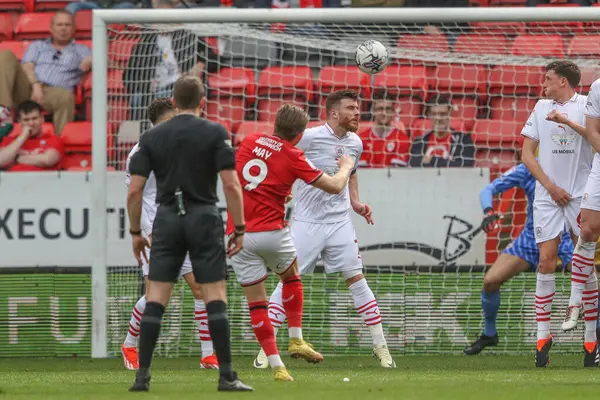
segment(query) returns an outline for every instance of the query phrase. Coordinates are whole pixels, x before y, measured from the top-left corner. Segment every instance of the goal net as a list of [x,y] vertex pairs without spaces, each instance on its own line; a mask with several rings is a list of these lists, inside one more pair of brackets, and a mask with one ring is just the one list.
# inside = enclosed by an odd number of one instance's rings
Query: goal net
[[[583,69],[579,92],[585,95],[598,75],[599,22],[586,22],[571,8],[564,8],[566,21],[552,21],[547,9],[500,10],[450,10],[443,20],[428,21],[431,11],[371,10],[389,22],[360,22],[362,10],[328,10],[320,21],[315,10],[288,10],[289,14],[245,10],[184,10],[157,16],[158,11],[141,12],[129,20],[117,20],[115,12],[99,12],[111,22],[104,28],[108,46],[93,45],[96,58],[106,70],[106,89],[94,102],[94,146],[106,141],[106,151],[95,149],[109,166],[104,188],[107,203],[124,205],[125,186],[122,179],[127,154],[148,126],[146,108],[155,97],[171,97],[172,83],[184,73],[202,76],[208,90],[204,117],[224,124],[236,146],[250,133],[272,133],[275,112],[284,102],[299,105],[311,114],[310,128],[326,123],[325,101],[329,93],[346,88],[359,92],[362,116],[359,131],[365,148],[358,173],[361,199],[372,206],[376,225],[369,226],[357,216],[353,217],[368,281],[378,299],[388,343],[394,354],[435,353],[458,353],[483,330],[480,293],[485,270],[523,229],[527,219],[527,200],[523,189],[515,187],[493,197],[493,208],[505,216],[498,229],[486,235],[479,227],[483,216],[479,195],[484,186],[519,163],[520,132],[541,93],[546,63],[567,57]],[[369,332],[354,309],[352,298],[341,276],[327,276],[319,271],[303,278],[305,290],[305,337],[325,354],[367,354],[371,348]],[[143,289],[140,274],[130,253],[129,237],[113,234],[108,227],[105,258],[106,270],[106,346],[109,356],[118,353],[129,323],[131,310]],[[495,352],[512,354],[533,352],[536,335],[534,304],[535,274],[526,272],[502,287],[497,328],[502,339]],[[183,283],[177,284],[157,351],[164,356],[198,355],[200,347],[195,326],[192,293]],[[233,275],[228,284],[233,347],[236,354],[254,354],[259,348],[251,330],[246,301]],[[570,281],[557,267],[557,295],[554,300],[552,328],[558,352],[580,351],[582,331],[565,334],[558,329],[562,312],[567,303]],[[359,71],[353,59],[357,45],[370,38],[385,44],[391,56],[386,70],[372,77]],[[600,9],[585,9],[587,20],[598,19]],[[269,292],[275,287],[276,276],[266,281]],[[204,22],[192,22],[191,12]],[[219,204],[226,219],[223,196]]]

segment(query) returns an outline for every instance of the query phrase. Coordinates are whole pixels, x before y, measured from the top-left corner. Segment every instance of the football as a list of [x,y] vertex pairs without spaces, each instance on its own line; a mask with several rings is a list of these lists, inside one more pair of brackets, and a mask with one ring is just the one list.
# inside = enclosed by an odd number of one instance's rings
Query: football
[[376,74],[384,70],[388,61],[388,52],[386,47],[381,42],[374,40],[369,40],[360,44],[357,48],[355,54],[355,61],[359,69],[368,74]]

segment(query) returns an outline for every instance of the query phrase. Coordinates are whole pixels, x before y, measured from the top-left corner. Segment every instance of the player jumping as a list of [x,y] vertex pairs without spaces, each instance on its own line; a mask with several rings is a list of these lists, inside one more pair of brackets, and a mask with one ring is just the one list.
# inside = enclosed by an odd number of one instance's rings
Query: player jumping
[[[539,100],[522,131],[524,138],[522,157],[524,163],[537,181],[533,206],[534,231],[540,254],[535,299],[537,327],[537,342],[536,367],[545,367],[549,362],[549,352],[552,345],[550,326],[552,303],[555,292],[555,263],[562,232],[568,230],[575,244],[580,233],[579,220],[581,202],[592,161],[592,148],[585,139],[584,115],[587,97],[576,93],[575,89],[580,81],[581,73],[578,66],[568,61],[556,61],[546,65],[546,74],[543,86],[547,99]],[[585,351],[584,366],[595,366],[597,352],[595,322],[596,314],[592,320],[586,321],[584,344]],[[576,249],[573,258],[572,277],[583,280],[590,295],[597,299],[598,286],[595,273],[586,276],[580,272],[580,266],[587,265],[588,261],[580,257],[581,251]],[[595,300],[592,304],[584,303],[584,311],[592,315],[597,308]],[[559,114],[564,114],[572,121],[568,124],[563,124]],[[539,146],[539,163],[535,154]]]
[[[189,285],[194,297],[195,319],[201,344],[202,356],[200,363],[201,368],[218,369],[219,365],[213,350],[213,344],[209,333],[207,313],[200,286],[195,281],[192,271],[192,266],[188,256],[186,257],[180,273]],[[137,347],[141,320],[146,304],[146,296],[142,296],[134,307],[130,321],[129,329],[121,350],[125,367],[131,370],[139,369]],[[150,174],[143,191],[142,225],[142,231],[151,243],[153,221],[156,215],[157,206],[155,202],[156,194],[156,181],[154,174]],[[148,108],[147,115],[153,125],[166,121],[175,115],[175,108],[170,98],[159,98],[154,100]],[[126,165],[127,171],[126,183],[129,187],[130,178],[129,165],[132,156],[139,149],[137,143],[128,156]],[[148,293],[149,283],[147,278],[149,270],[149,265],[144,259],[142,264],[146,293]],[[147,259],[150,259],[149,250],[147,249]]]
[[[485,215],[482,224],[482,229],[486,232],[495,229],[497,222],[501,217],[492,207],[493,196],[507,191],[514,187],[518,187],[524,190],[528,200],[527,217],[526,225],[516,240],[507,246],[487,272],[484,278],[481,300],[484,317],[484,331],[478,339],[463,350],[466,355],[476,355],[489,346],[496,346],[499,342],[496,326],[497,313],[500,307],[500,287],[515,276],[528,270],[535,271],[539,261],[539,253],[534,234],[533,211],[534,196],[536,181],[524,164],[520,164],[507,171],[484,188],[480,193],[480,202]],[[558,250],[558,254],[564,269],[570,263],[573,252],[573,244],[569,233],[564,232]]]
[[[355,164],[347,186],[338,194],[328,194],[300,180],[296,184],[296,201],[291,231],[293,242],[297,252],[300,275],[313,273],[317,259],[320,255],[324,263],[326,273],[341,273],[351,292],[356,310],[369,328],[373,342],[373,354],[383,368],[394,368],[396,365],[390,354],[384,335],[381,318],[377,302],[362,272],[363,267],[348,204],[357,213],[365,218],[368,224],[373,224],[371,208],[360,201],[358,193],[358,179],[355,171],[362,152],[362,142],[355,133],[358,129],[360,114],[358,95],[352,91],[344,90],[329,94],[326,103],[328,122],[321,126],[306,130],[297,147],[303,150],[309,161],[319,169],[332,176],[339,172],[338,160],[344,155],[348,155],[354,159]],[[269,307],[269,315],[276,331],[286,319],[284,303],[288,298],[282,294],[283,284],[280,282],[271,296]],[[262,349],[254,362],[255,368],[267,368],[268,361]]]
[[[307,161],[302,151],[294,146],[300,141],[309,119],[304,111],[292,105],[284,105],[277,111],[274,128],[274,136],[258,134],[245,137],[236,155],[236,169],[243,188],[244,214],[246,221],[245,247],[232,258],[232,264],[237,278],[243,289],[248,302],[253,330],[267,357],[269,365],[275,370],[275,380],[293,380],[279,356],[273,327],[268,314],[267,296],[264,284],[269,269],[279,274],[282,285],[283,302],[282,307],[288,317],[289,337],[288,351],[292,357],[301,358],[314,363],[322,361],[323,357],[303,340],[302,321],[304,299],[302,282],[299,276],[295,250],[285,219],[285,204],[294,183],[298,179],[311,186],[333,194],[340,193],[345,187],[354,166],[353,160],[344,155],[339,160],[339,172],[333,177],[324,174]],[[228,221],[228,233],[234,233],[233,225]]]

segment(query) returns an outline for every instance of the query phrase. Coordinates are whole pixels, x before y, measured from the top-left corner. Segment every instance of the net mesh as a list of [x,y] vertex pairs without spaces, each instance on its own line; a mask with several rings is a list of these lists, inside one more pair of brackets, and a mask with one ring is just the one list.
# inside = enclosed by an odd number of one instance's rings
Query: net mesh
[[[359,132],[365,145],[359,176],[369,169],[411,165],[417,168],[427,161],[426,154],[411,155],[411,146],[430,131],[449,125],[451,130],[464,133],[476,148],[473,154],[464,154],[456,166],[490,169],[477,184],[480,188],[517,163],[521,129],[542,92],[544,66],[552,59],[567,57],[581,66],[583,73],[579,92],[586,94],[599,73],[596,68],[600,35],[595,35],[593,27],[569,21],[561,23],[468,23],[420,25],[409,24],[213,24],[109,25],[108,74],[109,167],[123,171],[127,154],[147,127],[145,109],[155,97],[171,96],[172,82],[183,73],[198,74],[208,87],[205,117],[222,123],[230,132],[235,146],[247,135],[257,132],[270,133],[277,108],[284,103],[294,103],[306,109],[311,117],[310,127],[325,123],[325,99],[332,91],[349,88],[360,93],[362,116]],[[522,189],[512,189],[494,198],[494,207],[505,216],[499,229],[486,237],[479,231],[483,257],[448,262],[447,246],[439,262],[414,260],[403,253],[384,263],[369,263],[364,256],[368,280],[378,300],[389,344],[395,353],[457,353],[482,330],[480,295],[484,266],[494,262],[500,250],[516,238],[525,225],[527,202]],[[324,354],[367,354],[371,348],[369,334],[357,315],[343,278],[317,274],[305,277],[305,336]],[[535,340],[535,320],[533,300],[536,279],[525,273],[503,287],[498,329],[504,338],[494,351],[513,354],[532,351]],[[193,296],[183,283],[177,284],[159,347],[160,355],[198,355],[200,347],[194,323]],[[109,352],[117,355],[128,326],[131,310],[142,290],[138,269],[114,266],[109,271]],[[430,188],[442,182],[431,179],[390,194],[385,186],[370,186],[364,198],[387,197],[392,214],[379,217],[400,222],[409,220],[412,212],[435,191]],[[228,283],[234,352],[252,354],[258,350],[250,325],[246,302],[234,278]],[[355,46],[367,39],[380,40],[388,49],[391,58],[386,69],[373,77],[358,71],[353,61]],[[566,334],[559,333],[559,311],[566,305],[569,288],[568,276],[558,276],[552,324],[558,351],[580,351],[582,331]],[[481,223],[477,189],[455,195],[443,209],[474,203],[471,226]],[[427,101],[446,94],[452,102],[448,112],[427,108]],[[358,230],[358,241],[380,244],[370,237],[395,228],[375,228],[370,235]],[[451,237],[446,220],[438,220],[426,230],[439,230]],[[388,109],[377,100],[382,93],[393,98]],[[416,235],[428,235],[417,222],[412,228]],[[273,290],[276,280],[272,276],[267,282],[268,291]],[[377,138],[383,132],[394,133],[393,139]],[[436,156],[447,157],[442,147]]]

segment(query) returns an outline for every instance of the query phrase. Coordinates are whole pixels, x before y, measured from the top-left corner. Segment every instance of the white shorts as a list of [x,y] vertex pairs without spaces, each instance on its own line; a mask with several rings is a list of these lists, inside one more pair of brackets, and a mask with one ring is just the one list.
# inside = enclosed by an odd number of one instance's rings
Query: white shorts
[[572,199],[566,206],[559,206],[551,200],[545,199],[534,199],[533,210],[534,231],[536,243],[542,243],[553,239],[561,235],[565,230],[579,236],[580,232],[580,228],[579,219],[581,207],[581,197]]
[[322,259],[326,273],[337,273],[346,271],[359,270],[363,268],[355,232],[352,222],[349,218],[348,220],[334,223],[317,223],[294,220],[291,229],[293,242],[297,250],[300,275],[313,274],[319,255]]
[[[189,273],[193,273],[192,265],[188,254],[185,259],[183,263],[179,274],[179,278],[180,278]],[[142,263],[143,277],[147,277],[149,273],[149,265],[143,258],[142,260],[143,265]],[[149,261],[150,258],[150,249],[146,248],[146,254]]]
[[600,211],[600,158],[596,155],[593,162],[591,171],[587,181],[581,204],[581,208],[596,211]]
[[243,249],[238,253],[232,257],[232,266],[238,281],[242,286],[251,286],[259,283],[263,281],[267,278],[269,269],[278,274],[284,273],[293,263],[296,259],[296,251],[288,227],[280,230],[260,232],[249,232],[245,234]]

